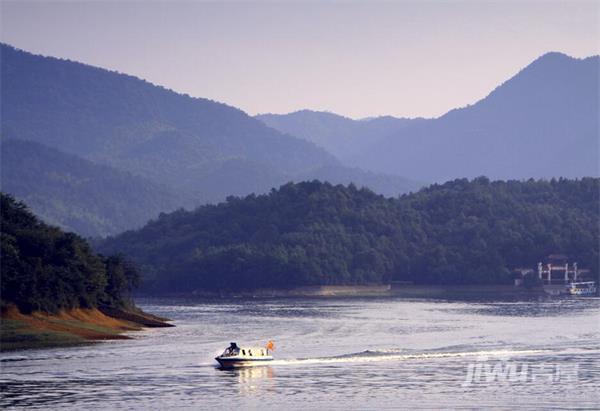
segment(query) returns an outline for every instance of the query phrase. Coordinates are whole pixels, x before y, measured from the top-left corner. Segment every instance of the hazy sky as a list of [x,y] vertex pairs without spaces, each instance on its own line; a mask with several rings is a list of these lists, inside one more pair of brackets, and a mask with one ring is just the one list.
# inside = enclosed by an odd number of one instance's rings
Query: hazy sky
[[283,113],[305,108],[331,111],[354,118],[388,114],[399,116],[438,116],[451,109],[475,102],[544,52],[561,51],[578,58],[599,53],[600,1],[513,1],[491,2],[480,1],[378,2],[232,2],[166,1],[142,2],[90,1],[38,2],[0,0],[2,41],[31,52],[67,58],[135,75],[174,90],[227,103],[253,114],[266,112]]

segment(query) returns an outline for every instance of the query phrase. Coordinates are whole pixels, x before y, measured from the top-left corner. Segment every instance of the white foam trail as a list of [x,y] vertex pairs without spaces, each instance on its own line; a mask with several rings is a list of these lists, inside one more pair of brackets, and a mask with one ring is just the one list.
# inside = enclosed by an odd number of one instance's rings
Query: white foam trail
[[513,356],[530,355],[550,352],[552,350],[492,350],[488,351],[456,352],[425,353],[405,354],[361,355],[360,354],[341,357],[315,358],[280,360],[276,360],[270,361],[268,365],[292,365],[315,364],[344,363],[375,362],[390,361],[397,361],[417,359],[442,358],[456,358],[477,356],[486,357],[500,357],[504,356],[509,357]]

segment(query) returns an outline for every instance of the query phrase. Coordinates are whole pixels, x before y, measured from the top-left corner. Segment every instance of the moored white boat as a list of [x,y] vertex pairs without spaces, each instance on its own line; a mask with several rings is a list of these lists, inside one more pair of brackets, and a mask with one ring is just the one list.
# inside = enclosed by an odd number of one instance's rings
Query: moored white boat
[[568,284],[566,290],[567,294],[577,296],[594,295],[597,290],[595,281],[588,281],[586,282],[572,282]]
[[229,347],[220,355],[215,358],[222,368],[232,368],[268,364],[268,362],[273,360],[271,353],[274,349],[274,345],[272,341],[269,341],[265,347],[239,347],[235,342],[231,342]]

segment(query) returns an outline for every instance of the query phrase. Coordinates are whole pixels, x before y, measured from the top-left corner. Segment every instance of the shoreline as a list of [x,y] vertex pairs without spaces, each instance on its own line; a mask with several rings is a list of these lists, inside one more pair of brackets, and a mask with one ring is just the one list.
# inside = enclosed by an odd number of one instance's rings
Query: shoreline
[[121,340],[133,338],[123,333],[141,330],[145,328],[156,327],[174,327],[166,319],[146,313],[136,308],[127,309],[83,308],[61,310],[56,313],[33,312],[29,314],[21,313],[16,306],[12,305],[3,308],[1,313],[0,352],[28,349],[74,346],[108,340]]
[[308,286],[285,289],[263,289],[236,291],[210,291],[198,290],[187,293],[173,293],[157,294],[153,293],[139,294],[136,298],[143,298],[147,297],[154,298],[202,298],[215,299],[230,298],[234,299],[271,298],[320,298],[383,297],[428,298],[517,298],[552,297],[542,287],[538,287],[530,289],[508,285],[417,285],[411,284],[393,285],[389,285]]

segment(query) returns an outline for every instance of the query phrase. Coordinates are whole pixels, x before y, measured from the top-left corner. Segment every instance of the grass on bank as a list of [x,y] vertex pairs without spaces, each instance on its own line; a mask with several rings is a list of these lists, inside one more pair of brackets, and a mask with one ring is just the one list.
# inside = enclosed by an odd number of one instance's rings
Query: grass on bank
[[22,349],[28,349],[71,346],[85,343],[87,340],[74,334],[67,332],[45,330],[32,328],[26,323],[22,321],[9,319],[3,319],[0,323],[0,351],[10,351]]
[[142,327],[134,323],[110,317],[95,309],[82,309],[64,310],[54,314],[36,312],[29,314],[23,314],[16,307],[12,306],[3,310],[0,325],[0,351],[7,351],[21,349],[55,347],[76,345],[92,341],[115,339],[126,339],[131,338],[121,333],[128,331],[140,330]]

